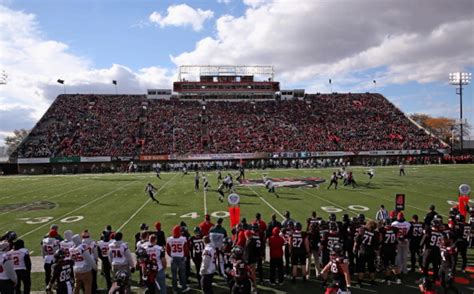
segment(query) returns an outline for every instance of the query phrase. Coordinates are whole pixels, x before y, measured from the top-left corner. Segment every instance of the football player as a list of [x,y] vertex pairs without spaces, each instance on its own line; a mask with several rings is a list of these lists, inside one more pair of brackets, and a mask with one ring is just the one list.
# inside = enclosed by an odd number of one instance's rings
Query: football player
[[10,244],[6,241],[0,241],[0,293],[12,294],[15,292],[14,287],[17,283],[17,276],[14,269],[12,260],[7,252],[10,248]]
[[292,283],[295,283],[298,271],[298,268],[301,268],[302,272],[303,281],[306,281],[306,260],[308,255],[310,251],[309,240],[308,240],[306,232],[302,231],[302,224],[298,222],[295,225],[295,229],[293,233],[290,238],[289,244],[291,257],[291,263],[293,268],[292,271]]
[[407,265],[408,260],[409,244],[408,233],[410,229],[411,224],[405,220],[403,212],[399,212],[397,215],[397,220],[391,224],[392,226],[398,229],[398,241],[397,250],[396,265],[404,275],[408,272]]
[[50,230],[48,237],[44,238],[41,242],[42,254],[44,263],[45,277],[45,285],[48,285],[51,279],[51,267],[54,261],[54,255],[56,251],[59,247],[59,241],[56,239],[57,235],[57,231],[53,230]]
[[395,284],[401,284],[401,278],[399,269],[395,262],[397,254],[397,250],[398,240],[397,236],[398,234],[398,229],[395,227],[391,227],[390,220],[386,220],[384,227],[380,229],[381,237],[381,248],[380,255],[385,272],[385,282],[390,286],[390,274],[393,273],[396,277]]
[[156,187],[155,187],[150,183],[148,183],[145,189],[145,192],[147,192],[149,196],[152,200],[158,204],[159,204],[159,201],[154,197],[158,191]]
[[327,188],[327,189],[331,189],[330,188],[334,183],[334,188],[337,189],[338,183],[338,178],[339,178],[337,174],[335,173],[337,172],[333,172],[333,174],[330,179],[330,183],[328,187]]
[[[424,277],[428,277],[429,264],[433,264],[433,272],[437,273],[439,271],[440,259],[441,257],[440,252],[441,240],[443,239],[442,226],[441,221],[437,218],[432,220],[432,226],[426,229],[421,241],[421,246],[423,250],[422,269]],[[436,274],[432,279],[437,280]]]
[[20,289],[21,287],[21,283],[23,283],[23,294],[30,294],[31,282],[31,261],[28,249],[24,248],[24,240],[19,239],[14,242],[13,250],[10,253],[11,260],[13,261],[13,266],[18,278],[18,282],[15,288],[15,293],[22,293]]
[[357,235],[355,239],[354,248],[354,252],[356,252],[356,271],[358,274],[358,286],[361,287],[362,283],[362,279],[364,275],[367,267],[370,277],[371,281],[371,285],[375,285],[375,266],[376,250],[379,246],[379,234],[376,230],[376,223],[373,221],[368,221],[366,225],[359,228]]
[[201,286],[200,282],[201,278],[199,273],[201,265],[202,259],[202,253],[204,249],[204,243],[203,243],[201,230],[198,226],[196,227],[195,227],[193,231],[194,235],[190,237],[189,242],[190,251],[191,259],[192,259],[196,269],[198,284],[201,290]]
[[411,263],[411,268],[410,272],[414,272],[416,269],[416,262],[418,256],[418,264],[421,269],[422,265],[422,260],[421,249],[420,245],[423,234],[423,223],[419,222],[419,218],[417,214],[412,216],[411,226],[408,235],[409,240],[409,244]]
[[178,292],[178,273],[179,275],[179,281],[181,285],[181,292],[186,292],[191,291],[187,284],[186,267],[186,262],[185,257],[188,256],[188,246],[187,239],[181,235],[181,227],[177,225],[172,228],[172,236],[168,237],[166,245],[166,252],[171,258],[172,283],[173,291]]
[[438,275],[444,293],[448,293],[448,290],[453,290],[454,293],[459,293],[454,286],[455,261],[456,257],[456,247],[452,245],[451,240],[446,236],[444,236],[441,241],[440,251],[441,259],[441,263]]
[[456,269],[457,257],[458,252],[461,256],[462,260],[462,264],[461,269],[464,273],[467,265],[467,254],[468,242],[471,229],[469,225],[465,224],[465,217],[461,214],[457,214],[455,220],[455,235],[456,239],[455,244],[456,250],[455,267]]
[[347,291],[350,293],[351,284],[351,280],[349,270],[349,263],[348,259],[344,255],[342,246],[338,244],[334,245],[330,254],[330,259],[327,265],[323,268],[322,272],[324,283],[324,285],[327,285],[327,277],[330,272],[332,276],[332,285],[326,289],[325,294],[329,294],[342,293],[342,291]]
[[58,249],[54,256],[54,263],[52,267],[52,277],[45,290],[49,293],[56,283],[56,294],[73,294],[74,273],[73,269],[74,261],[70,259],[66,259],[65,253],[62,249]]
[[97,244],[98,248],[98,256],[101,261],[102,266],[101,270],[106,282],[107,291],[108,289],[109,291],[112,285],[111,272],[111,265],[108,258],[109,244],[110,246],[111,242],[110,238],[115,236],[111,234],[110,234],[105,231],[104,230]]

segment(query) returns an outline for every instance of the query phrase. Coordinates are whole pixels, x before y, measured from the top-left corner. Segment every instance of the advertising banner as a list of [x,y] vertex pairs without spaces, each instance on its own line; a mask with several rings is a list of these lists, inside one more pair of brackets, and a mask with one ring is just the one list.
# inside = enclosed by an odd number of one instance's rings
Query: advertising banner
[[97,156],[93,157],[80,157],[80,161],[83,162],[109,162],[111,161],[111,157],[109,156]]
[[79,163],[80,161],[80,157],[76,156],[78,157],[58,157],[50,158],[50,163]]
[[33,164],[48,163],[50,162],[50,158],[18,158],[17,161],[18,164]]
[[140,158],[141,161],[165,161],[169,160],[169,156],[167,155],[141,155]]

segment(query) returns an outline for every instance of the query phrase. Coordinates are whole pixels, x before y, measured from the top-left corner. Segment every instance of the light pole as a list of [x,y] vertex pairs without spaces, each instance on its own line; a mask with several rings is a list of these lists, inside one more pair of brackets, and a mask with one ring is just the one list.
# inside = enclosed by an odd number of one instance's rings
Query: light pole
[[449,73],[449,84],[459,86],[459,88],[456,88],[456,94],[460,96],[460,146],[461,154],[463,151],[463,122],[462,99],[462,95],[463,85],[467,85],[470,83],[471,77],[471,73],[461,72],[456,72],[452,73]]

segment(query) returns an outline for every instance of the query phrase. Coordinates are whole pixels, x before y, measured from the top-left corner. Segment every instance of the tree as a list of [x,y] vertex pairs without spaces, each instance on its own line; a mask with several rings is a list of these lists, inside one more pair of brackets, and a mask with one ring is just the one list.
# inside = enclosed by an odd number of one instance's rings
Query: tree
[[10,155],[14,152],[23,140],[28,136],[29,130],[24,129],[20,129],[18,130],[16,129],[12,132],[15,133],[11,136],[7,136],[5,139],[5,143],[8,147],[7,153]]
[[[427,114],[416,113],[409,116],[412,119],[430,132],[434,135],[446,142],[450,142],[453,138],[454,134],[454,141],[457,142],[459,141],[460,133],[460,126],[456,119],[449,118],[443,117],[433,117]],[[463,127],[463,134],[465,138],[469,136],[471,128],[470,124],[466,122]]]

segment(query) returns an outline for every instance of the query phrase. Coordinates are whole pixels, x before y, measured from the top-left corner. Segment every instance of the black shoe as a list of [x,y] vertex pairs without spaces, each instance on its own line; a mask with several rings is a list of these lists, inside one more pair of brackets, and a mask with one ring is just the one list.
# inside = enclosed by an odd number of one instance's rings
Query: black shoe
[[376,286],[376,284],[375,280],[371,280],[370,282],[371,286]]

